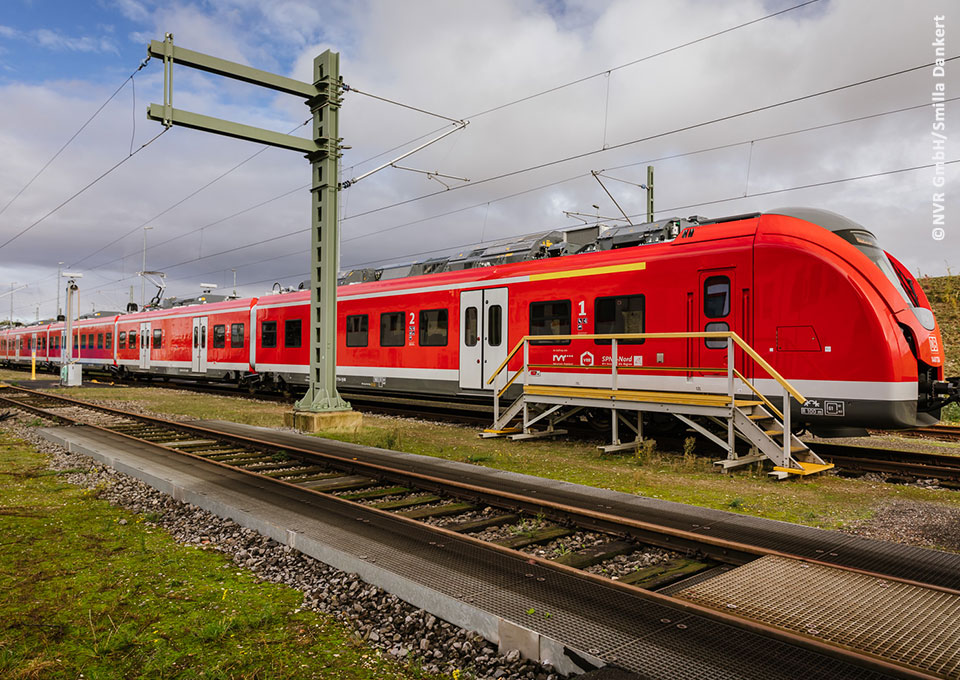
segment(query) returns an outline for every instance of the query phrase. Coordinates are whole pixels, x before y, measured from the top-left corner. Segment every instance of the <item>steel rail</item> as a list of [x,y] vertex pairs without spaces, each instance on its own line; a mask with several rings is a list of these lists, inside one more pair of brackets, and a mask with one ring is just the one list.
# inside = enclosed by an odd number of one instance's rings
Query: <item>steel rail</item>
[[[939,677],[876,655],[842,645],[829,643],[780,628],[610,579],[540,557],[524,553],[441,527],[429,525],[410,518],[259,473],[112,430],[108,427],[84,423],[75,418],[49,412],[40,407],[24,404],[0,395],[0,401],[49,418],[54,418],[132,440],[157,449],[285,487],[297,493],[320,497],[348,507],[353,511],[428,529],[450,541],[457,541],[558,572],[583,580],[595,586],[614,590],[768,637],[855,665],[901,678],[930,680]],[[215,431],[87,403],[58,395],[49,395],[13,386],[3,387],[47,399],[66,402],[75,407],[104,412],[123,418],[143,421],[187,432],[198,432],[229,440],[245,441],[258,446],[281,449],[308,457],[319,457],[316,452]],[[453,486],[486,490],[476,487],[352,460],[361,466],[398,473],[402,476],[442,482]],[[861,570],[849,568],[845,570],[956,594],[960,592]],[[837,565],[765,550],[763,554],[777,555],[833,567]],[[588,516],[612,517],[607,515],[577,508],[568,508]],[[688,534],[701,540],[705,537],[678,530],[665,530],[678,535]],[[321,458],[347,462],[343,457],[318,454]],[[634,524],[652,526],[645,523],[628,520]],[[513,494],[503,494],[507,497],[522,498]]]
[[[169,421],[140,414],[130,413],[104,406],[91,404],[59,395],[49,395],[17,387],[12,389],[44,398],[63,401],[73,406],[101,411],[119,417],[137,420],[214,440],[224,440],[243,446],[286,452],[310,462],[322,463],[343,471],[365,473],[378,479],[399,483],[409,483],[426,490],[435,491],[504,508],[522,511],[576,524],[671,549],[699,550],[706,555],[727,563],[741,564],[761,556],[775,556],[944,592],[960,596],[960,590],[864,569],[842,565],[797,554],[710,536],[598,511],[452,480],[347,457],[230,433],[183,422]],[[0,396],[0,400],[17,405],[16,400],[8,400]],[[138,441],[144,441],[132,436],[114,432]],[[202,460],[207,458],[188,454]]]

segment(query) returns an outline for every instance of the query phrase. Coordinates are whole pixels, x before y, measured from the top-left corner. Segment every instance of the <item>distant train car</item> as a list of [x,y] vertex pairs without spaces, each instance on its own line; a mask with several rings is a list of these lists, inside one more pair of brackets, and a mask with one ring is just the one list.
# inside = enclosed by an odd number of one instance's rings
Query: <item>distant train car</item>
[[[452,399],[492,394],[489,378],[522,336],[734,330],[809,399],[794,406],[794,421],[822,433],[853,427],[908,428],[938,421],[941,406],[957,398],[957,383],[945,380],[941,336],[930,306],[915,278],[863,227],[833,212],[798,208],[709,220],[694,217],[613,229],[577,244],[559,232],[525,242],[525,250],[502,246],[401,269],[351,271],[338,290],[338,382],[344,390],[439,395]],[[306,383],[309,357],[309,293],[304,291],[78,321],[73,356],[92,368],[122,373],[172,375],[274,385]],[[675,392],[724,391],[725,380],[705,369],[726,366],[725,340],[648,339],[621,343],[619,354],[640,368],[620,377],[621,388],[663,389]],[[602,386],[610,377],[580,361],[585,355],[609,361],[609,340],[573,340],[532,343],[529,362],[551,373],[551,382],[579,386]],[[59,347],[49,339],[61,336],[63,323],[15,329],[0,334],[0,360],[23,363],[35,346],[52,365],[59,361]],[[778,385],[738,354],[736,362],[758,390],[770,396],[780,394]]]

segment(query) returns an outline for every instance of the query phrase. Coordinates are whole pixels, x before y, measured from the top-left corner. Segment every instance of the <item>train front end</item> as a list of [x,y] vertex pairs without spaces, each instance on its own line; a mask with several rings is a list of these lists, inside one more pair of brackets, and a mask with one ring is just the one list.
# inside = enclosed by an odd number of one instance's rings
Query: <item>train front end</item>
[[[852,220],[822,209],[790,208],[764,213],[755,246],[758,286],[766,280],[767,313],[772,320],[770,344],[787,376],[798,381],[809,403],[800,406],[798,418],[816,433],[840,433],[847,428],[910,428],[938,423],[942,408],[960,397],[960,381],[945,377],[943,340],[932,309],[916,278],[895,258],[886,252],[871,232]],[[818,352],[805,352],[782,338],[784,320],[776,308],[789,310],[790,323],[801,323],[819,338]],[[764,304],[758,310],[758,336],[763,334]],[[778,281],[790,281],[789,289]]]

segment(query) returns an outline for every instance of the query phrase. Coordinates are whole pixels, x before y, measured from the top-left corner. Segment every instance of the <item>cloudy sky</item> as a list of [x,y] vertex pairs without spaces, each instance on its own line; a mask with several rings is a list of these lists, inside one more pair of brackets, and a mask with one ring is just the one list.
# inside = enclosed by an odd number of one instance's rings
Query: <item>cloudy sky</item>
[[[960,165],[946,166],[946,240],[931,238],[932,192],[931,93],[936,82],[945,83],[947,99],[960,95],[960,61],[947,63],[945,76],[937,79],[926,66],[934,60],[935,16],[946,14],[946,56],[960,54],[960,16],[946,0],[818,0],[792,10],[804,0],[274,0],[81,0],[4,0],[0,19],[0,292],[27,285],[13,295],[13,317],[28,320],[55,314],[58,266],[83,273],[81,309],[121,309],[131,297],[139,303],[143,236],[147,236],[147,269],[167,272],[168,294],[190,296],[206,281],[231,289],[234,271],[240,294],[260,294],[277,282],[296,286],[309,269],[309,165],[298,153],[175,127],[138,152],[164,128],[145,117],[148,103],[162,101],[163,64],[154,59],[135,74],[150,41],[171,32],[177,45],[307,81],[313,58],[327,48],[340,52],[343,81],[356,89],[470,124],[400,164],[472,180],[446,180],[450,189],[423,174],[388,168],[341,192],[341,269],[420,259],[482,241],[578,224],[563,211],[618,215],[616,208],[590,173],[604,169],[609,190],[630,215],[644,213],[646,164],[655,165],[657,217],[736,214],[799,204],[835,210],[863,224],[914,271],[934,275],[960,269]],[[447,120],[348,92],[342,110],[343,180],[355,177],[449,129]],[[300,99],[176,67],[173,102],[177,108],[306,136],[309,113]],[[953,102],[946,104],[947,159],[960,158],[960,118]],[[9,315],[9,297],[3,297],[0,314]]]

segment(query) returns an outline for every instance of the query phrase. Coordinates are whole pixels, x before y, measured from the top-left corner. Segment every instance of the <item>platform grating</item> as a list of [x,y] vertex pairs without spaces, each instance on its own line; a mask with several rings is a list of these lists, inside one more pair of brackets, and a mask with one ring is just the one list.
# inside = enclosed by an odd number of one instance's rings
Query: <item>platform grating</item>
[[947,677],[960,677],[960,596],[834,568],[768,555],[710,580],[693,585],[673,594],[677,597],[722,611],[726,611],[790,631],[878,656],[906,666]]

